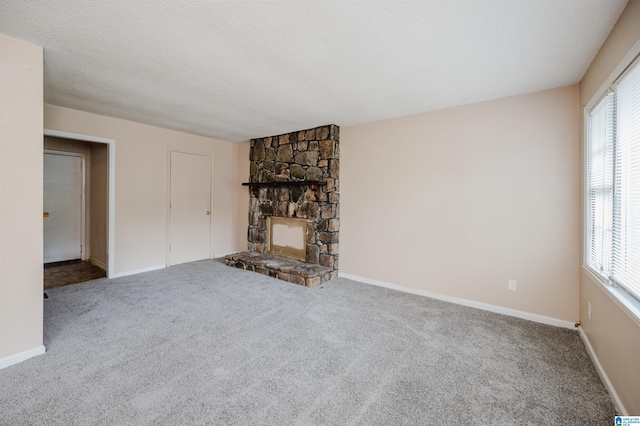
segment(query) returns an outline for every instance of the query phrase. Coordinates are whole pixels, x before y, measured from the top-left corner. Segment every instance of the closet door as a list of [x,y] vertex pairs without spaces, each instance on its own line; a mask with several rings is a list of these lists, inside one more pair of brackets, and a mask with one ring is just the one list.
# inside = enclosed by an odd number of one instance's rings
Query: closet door
[[170,201],[169,264],[172,265],[211,258],[211,180],[212,165],[211,156],[179,152],[170,153]]

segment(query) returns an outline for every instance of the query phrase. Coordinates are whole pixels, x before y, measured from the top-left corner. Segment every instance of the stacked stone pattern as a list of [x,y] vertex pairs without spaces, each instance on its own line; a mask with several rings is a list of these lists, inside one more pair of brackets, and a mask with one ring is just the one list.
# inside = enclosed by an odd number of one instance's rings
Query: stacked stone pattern
[[228,266],[239,268],[267,275],[285,281],[309,287],[313,287],[329,280],[337,276],[337,272],[327,267],[316,264],[311,264],[275,255],[269,254],[246,251],[225,256],[225,261]]
[[339,157],[340,153],[339,136],[339,127],[335,125],[327,125],[311,129],[251,140],[250,145],[250,182],[279,182],[322,181],[327,184],[314,191],[310,186],[250,187],[248,242],[248,250],[252,252],[267,253],[267,216],[303,218],[307,220],[307,238],[306,263],[321,265],[330,268],[330,272],[322,275],[324,281],[337,277],[339,250]]

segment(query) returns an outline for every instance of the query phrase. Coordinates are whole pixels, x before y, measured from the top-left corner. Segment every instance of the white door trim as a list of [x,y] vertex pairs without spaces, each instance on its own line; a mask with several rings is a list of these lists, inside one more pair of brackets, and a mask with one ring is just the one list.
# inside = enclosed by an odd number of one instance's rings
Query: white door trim
[[88,246],[86,228],[86,157],[84,153],[45,149],[44,154],[69,156],[81,158],[81,233],[80,238],[82,246],[81,247],[81,260],[85,261],[88,257]]
[[48,136],[81,141],[102,143],[107,144],[108,158],[108,181],[107,220],[108,224],[107,247],[108,258],[107,267],[107,278],[113,278],[115,274],[115,181],[116,141],[112,139],[48,129],[44,128],[44,135]]
[[214,213],[214,154],[205,152],[195,151],[169,146],[167,148],[166,181],[167,195],[166,204],[166,265],[167,267],[171,266],[170,259],[171,231],[171,211],[170,207],[171,197],[171,156],[172,152],[199,155],[209,157],[211,162],[210,169],[210,228],[209,259],[214,259],[213,250],[214,235],[213,233],[214,223],[213,219]]

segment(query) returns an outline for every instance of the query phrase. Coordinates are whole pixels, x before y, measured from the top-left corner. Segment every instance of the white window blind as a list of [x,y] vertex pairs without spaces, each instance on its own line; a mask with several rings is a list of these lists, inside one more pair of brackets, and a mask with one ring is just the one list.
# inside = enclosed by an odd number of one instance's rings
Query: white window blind
[[610,92],[603,97],[590,113],[589,122],[589,163],[587,227],[587,264],[601,273],[609,275],[611,257],[610,250],[612,237],[613,175],[613,101],[614,93]]
[[589,111],[587,135],[588,149],[587,190],[586,265],[612,284],[625,290],[640,300],[640,67],[637,60],[617,81],[593,108]]

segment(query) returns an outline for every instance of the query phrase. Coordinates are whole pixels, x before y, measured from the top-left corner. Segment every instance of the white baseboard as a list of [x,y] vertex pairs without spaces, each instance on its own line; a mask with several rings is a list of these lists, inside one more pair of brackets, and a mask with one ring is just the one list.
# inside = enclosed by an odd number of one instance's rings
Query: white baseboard
[[45,346],[40,346],[35,348],[0,359],[0,369],[2,369],[21,362],[33,357],[44,354],[46,351]]
[[219,254],[214,255],[214,259],[224,258],[226,256],[232,254],[238,253],[240,251],[232,251],[230,252]]
[[101,261],[90,257],[89,260],[90,263],[96,266],[105,271],[107,271],[107,265]]
[[618,411],[619,415],[627,416],[629,415],[611,382],[601,364],[587,336],[582,327],[579,327],[579,333],[594,364],[598,373],[609,392]]
[[[151,267],[135,270],[123,272],[116,273],[112,278],[118,278],[131,275],[163,269],[167,267],[167,266],[163,264],[161,265],[151,266]],[[214,260],[215,259],[226,256],[228,254],[237,253],[237,250],[232,252],[216,255],[214,256]]]
[[166,265],[162,264],[163,265],[158,265],[141,269],[123,272],[118,273],[114,274],[113,278],[118,278],[122,277],[141,273],[154,271],[157,270],[166,268]]
[[432,298],[460,305],[479,309],[532,321],[544,324],[571,329],[575,329],[575,323],[568,321],[513,309],[455,297],[448,296],[423,290],[409,288],[377,280],[361,277],[340,272],[338,276],[364,283],[383,287],[404,292]]

